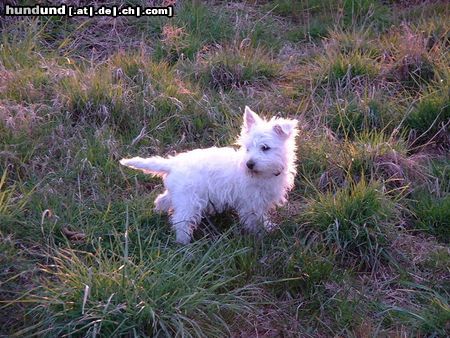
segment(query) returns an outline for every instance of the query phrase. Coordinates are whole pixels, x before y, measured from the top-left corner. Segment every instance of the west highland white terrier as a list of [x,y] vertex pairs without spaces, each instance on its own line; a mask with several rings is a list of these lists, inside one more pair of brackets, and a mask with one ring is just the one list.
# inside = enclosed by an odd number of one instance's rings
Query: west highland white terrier
[[295,138],[297,134],[297,120],[278,118],[274,117],[268,121],[260,117],[246,105],[244,115],[244,120],[240,136],[237,141],[239,149],[229,147],[200,149],[185,152],[169,158],[155,157],[146,158],[136,157],[119,161],[122,165],[154,175],[162,177],[166,190],[155,199],[155,211],[171,213],[171,221],[176,232],[176,241],[185,244],[190,242],[193,231],[204,215],[216,213],[231,208],[236,210],[242,223],[247,231],[256,232],[262,227],[270,229],[276,226],[268,220],[267,214],[270,209],[286,202],[288,192],[294,185],[296,153]]

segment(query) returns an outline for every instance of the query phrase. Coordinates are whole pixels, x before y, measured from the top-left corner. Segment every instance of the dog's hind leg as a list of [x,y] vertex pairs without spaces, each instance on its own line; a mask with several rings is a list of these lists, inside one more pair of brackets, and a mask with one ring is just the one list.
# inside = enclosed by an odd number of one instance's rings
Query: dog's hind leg
[[158,195],[154,202],[155,206],[155,211],[160,212],[169,212],[172,207],[172,203],[169,191],[167,190],[162,193],[163,194]]
[[176,209],[172,215],[172,224],[174,229],[176,233],[176,242],[182,244],[186,244],[190,243],[192,236],[193,230],[197,227],[199,220],[192,214],[185,211],[187,210],[178,211]]
[[192,199],[185,196],[176,198],[175,199],[173,194],[172,198],[173,208],[173,212],[171,216],[171,219],[173,227],[176,232],[176,242],[183,244],[188,244],[191,240],[193,231],[197,226],[201,220],[201,205],[192,204]]

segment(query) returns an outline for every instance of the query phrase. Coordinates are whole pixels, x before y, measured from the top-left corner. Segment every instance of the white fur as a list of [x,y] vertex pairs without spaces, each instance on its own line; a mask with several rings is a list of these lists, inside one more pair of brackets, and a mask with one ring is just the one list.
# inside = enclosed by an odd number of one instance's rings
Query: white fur
[[[267,218],[267,212],[276,205],[282,205],[286,200],[288,191],[293,187],[296,172],[295,163],[295,136],[297,135],[296,120],[273,118],[269,121],[262,119],[249,108],[245,106],[244,121],[238,142],[240,149],[236,150],[230,147],[220,148],[215,147],[189,151],[167,159],[159,157],[122,159],[120,164],[162,177],[166,190],[155,199],[155,209],[160,212],[170,212],[173,226],[176,232],[176,241],[185,244],[190,242],[193,230],[204,215],[223,211],[231,207],[238,212],[241,222],[248,231],[256,232],[261,225],[269,228],[273,226]],[[253,170],[248,169],[247,164],[250,160],[254,162]]]

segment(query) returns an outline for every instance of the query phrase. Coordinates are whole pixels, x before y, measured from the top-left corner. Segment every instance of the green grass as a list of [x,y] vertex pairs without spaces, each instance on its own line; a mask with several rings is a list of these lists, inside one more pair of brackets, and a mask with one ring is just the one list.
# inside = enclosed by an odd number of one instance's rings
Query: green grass
[[119,81],[115,82],[109,69],[99,69],[86,72],[91,75],[82,74],[62,79],[60,92],[63,98],[65,108],[71,112],[71,118],[76,122],[81,120],[95,124],[100,124],[104,121],[111,121],[111,124],[124,129],[129,128],[127,116],[129,113],[125,104],[127,100],[127,92],[123,85]]
[[307,211],[308,218],[311,220],[312,226],[323,232],[325,242],[329,248],[340,256],[342,262],[347,261],[356,265],[372,267],[378,265],[380,260],[388,254],[387,238],[390,230],[387,221],[395,212],[393,204],[384,194],[376,184],[369,184],[362,178],[361,181],[339,191],[335,194],[329,193],[320,193],[317,198],[310,201]]
[[356,132],[352,129],[343,133],[342,140],[334,138],[316,138],[301,147],[301,151],[307,159],[302,165],[306,180],[312,182],[318,189],[335,191],[353,182],[358,182],[363,176],[372,181],[381,181],[385,187],[388,194],[392,194],[392,197],[401,198],[406,190],[408,190],[410,184],[418,184],[425,180],[427,170],[421,162],[421,157],[408,155],[409,148],[404,141],[393,133],[389,134],[383,131],[369,130],[368,126],[362,131]]
[[423,267],[427,268],[434,272],[446,273],[448,267],[450,262],[450,252],[444,247],[442,247],[432,252],[431,253],[427,259],[423,263]]
[[364,0],[360,1],[352,0],[343,0],[343,24],[348,26],[351,25],[361,25],[368,24],[379,30],[382,30],[388,26],[391,20],[389,13],[389,8],[384,5],[378,1],[372,0]]
[[[204,45],[216,43],[230,38],[231,34],[230,21],[221,13],[212,12],[208,6],[196,1],[186,2],[176,9],[174,20],[167,23],[166,30],[162,33],[167,32],[166,36],[163,37],[157,47],[155,55],[157,59],[165,59],[171,62],[176,62],[180,57],[187,58],[193,58],[195,55]],[[173,33],[176,28],[181,29],[181,33]]]
[[374,130],[379,129],[382,124],[382,119],[386,120],[384,109],[377,101],[373,100],[368,102],[364,105],[353,102],[344,102],[344,104],[338,103],[338,107],[336,107],[336,111],[331,111],[332,115],[330,117],[330,128],[338,134],[339,136],[344,137],[352,138],[366,130]]
[[[303,13],[304,17],[302,24],[300,25],[297,24],[292,26],[286,33],[286,38],[290,41],[294,43],[304,41],[314,41],[318,39],[327,37],[338,19],[333,16],[330,11],[325,10],[323,13],[312,15],[306,14],[309,13],[305,10]],[[312,10],[316,7],[312,7],[311,10]]]
[[448,297],[444,294],[440,294],[437,292],[413,283],[407,283],[406,286],[410,288],[410,292],[417,298],[421,305],[414,309],[410,309],[399,307],[392,307],[388,310],[393,319],[414,327],[418,333],[426,335],[433,335],[437,336],[446,334],[446,326],[450,318],[450,308],[448,302]]
[[297,27],[291,31],[288,36],[290,40],[297,41],[301,39],[314,39],[328,36],[334,25],[340,25],[346,28],[358,26],[372,26],[375,30],[382,31],[390,24],[391,20],[388,7],[381,4],[377,1],[370,0],[360,1],[349,0],[337,1],[333,1],[301,0],[297,1],[278,0],[268,2],[264,8],[271,11],[275,14],[288,18],[296,23]]
[[412,210],[414,214],[414,225],[418,230],[427,232],[435,236],[440,240],[448,243],[450,239],[450,196],[447,195],[442,197],[435,197],[425,192],[420,192],[416,194],[416,199],[413,203]]
[[0,61],[5,68],[9,70],[16,70],[25,68],[29,68],[30,65],[35,65],[38,60],[38,56],[37,51],[39,39],[41,35],[38,24],[38,20],[31,20],[26,20],[20,21],[15,25],[8,25],[5,29],[2,35],[2,44],[0,50]]
[[350,80],[354,78],[361,77],[365,76],[373,78],[377,75],[377,70],[372,60],[369,59],[360,54],[356,53],[351,55],[345,55],[339,54],[330,56],[328,60],[331,61],[326,79],[332,82],[336,82],[346,80],[346,79]]
[[410,128],[414,130],[420,135],[424,135],[424,139],[431,139],[442,127],[444,133],[449,130],[448,122],[450,119],[450,92],[447,87],[442,91],[434,91],[429,95],[422,98],[415,108],[407,118],[406,121],[406,125]]
[[45,103],[50,103],[52,98],[54,97],[54,93],[51,81],[48,74],[38,69],[36,70],[25,69],[15,72],[12,76],[6,79],[6,87],[0,96],[0,98],[17,102],[33,104],[38,102]]
[[432,174],[435,178],[435,182],[437,189],[436,193],[441,193],[443,194],[450,193],[450,159],[446,158],[442,158],[440,159],[438,158],[432,161],[430,165]]
[[277,77],[280,73],[280,68],[274,61],[271,56],[261,48],[244,47],[226,47],[213,52],[202,60],[200,64],[197,76],[202,83],[215,89],[223,89],[227,90],[248,85],[264,84]]
[[[192,246],[175,249],[157,241],[154,233],[149,233],[146,238],[134,237],[134,243],[129,237],[132,231],[139,231],[139,228],[131,228],[123,234],[117,234],[108,240],[113,242],[106,246],[101,241],[95,245],[95,251],[91,253],[67,249],[59,250],[53,253],[54,266],[44,271],[45,278],[42,288],[34,293],[29,299],[38,305],[31,310],[30,315],[40,320],[18,334],[52,335],[73,334],[87,335],[95,332],[102,335],[142,334],[147,335],[222,336],[230,332],[233,322],[242,316],[255,311],[252,298],[258,296],[259,288],[248,285],[243,288],[236,287],[232,292],[226,291],[239,278],[239,271],[233,271],[233,261],[245,253],[246,249],[234,250],[224,240],[213,243],[200,241]],[[55,285],[54,280],[60,281]]]
[[[174,17],[107,18],[69,17],[4,18],[0,27],[0,336],[9,336],[243,336],[319,336],[444,336],[448,329],[449,300],[446,279],[449,259],[448,82],[450,72],[448,48],[448,3],[360,1],[278,0],[274,1],[216,2],[185,1],[174,4]],[[176,245],[168,216],[153,213],[153,200],[163,189],[161,179],[123,169],[117,161],[130,156],[172,155],[190,149],[233,144],[240,130],[244,105],[248,105],[266,117],[279,116],[299,119],[297,177],[287,203],[270,214],[281,227],[260,236],[243,235],[236,216],[229,212],[204,219],[189,246]],[[149,5],[135,0],[111,2],[117,5]]]
[[8,172],[6,168],[1,175],[0,180],[0,220],[2,224],[2,228],[5,229],[15,226],[19,224],[23,221],[23,214],[27,201],[29,197],[29,193],[24,192],[19,190],[15,185],[8,185]]

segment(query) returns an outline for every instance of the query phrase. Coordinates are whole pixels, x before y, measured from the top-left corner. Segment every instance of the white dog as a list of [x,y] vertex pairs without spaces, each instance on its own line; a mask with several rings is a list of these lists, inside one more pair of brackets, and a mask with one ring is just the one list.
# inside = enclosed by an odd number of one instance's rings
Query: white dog
[[194,229],[204,215],[223,211],[230,207],[237,211],[241,222],[247,231],[256,232],[260,225],[270,228],[274,226],[267,218],[267,212],[276,205],[281,205],[286,201],[287,193],[294,185],[296,152],[295,139],[297,132],[297,120],[274,118],[268,121],[261,118],[249,108],[245,106],[244,121],[238,142],[240,149],[236,150],[230,147],[220,148],[214,147],[189,151],[169,158],[158,157],[122,159],[120,164],[151,174],[162,177],[166,190],[155,199],[155,210],[162,212],[170,212],[177,242],[185,244],[189,243]]

